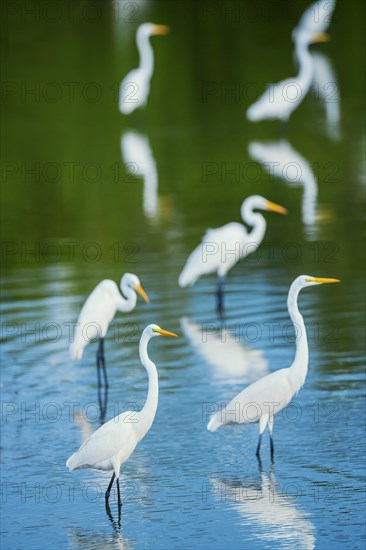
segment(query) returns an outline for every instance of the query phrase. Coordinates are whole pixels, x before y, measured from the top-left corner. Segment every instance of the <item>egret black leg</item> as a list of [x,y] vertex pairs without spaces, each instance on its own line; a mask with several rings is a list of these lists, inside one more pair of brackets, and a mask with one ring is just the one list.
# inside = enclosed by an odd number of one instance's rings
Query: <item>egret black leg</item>
[[223,276],[218,278],[217,290],[216,295],[217,293],[217,311],[218,311],[220,315],[222,315],[224,310],[224,280]]
[[120,491],[119,478],[117,478],[117,486],[118,502],[118,508],[120,509],[122,507],[122,503]]
[[273,431],[274,419],[275,418],[271,417],[268,422],[268,425],[270,437],[270,450],[271,462],[274,463],[274,446],[273,435],[272,437]]
[[274,462],[274,444],[272,435],[270,435],[270,449],[271,457],[271,461]]
[[97,352],[96,359],[97,375],[98,387],[99,389],[101,385],[101,372],[100,374],[101,364],[99,350],[99,345],[98,348]]
[[108,399],[108,389],[106,386],[104,389],[104,397],[102,401],[101,394],[100,395],[100,400],[99,404],[100,408],[100,423],[101,425],[104,424],[105,420],[106,413],[107,409]]
[[104,338],[100,338],[98,352],[100,359],[100,363],[101,367],[103,370],[104,383],[105,387],[108,387],[108,382],[106,369],[104,351]]
[[108,503],[112,486],[115,478],[115,473],[113,473],[111,480],[108,486],[107,490],[105,494],[105,500],[107,506],[108,504]]
[[256,454],[257,458],[260,458],[260,450],[262,438],[262,434],[259,434],[258,445],[257,443]]

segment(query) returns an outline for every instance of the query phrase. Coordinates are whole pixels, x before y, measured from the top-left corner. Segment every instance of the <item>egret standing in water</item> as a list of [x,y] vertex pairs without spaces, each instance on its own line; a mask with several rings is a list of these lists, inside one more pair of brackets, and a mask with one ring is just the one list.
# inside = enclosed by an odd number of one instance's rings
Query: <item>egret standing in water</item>
[[113,319],[117,311],[124,312],[130,312],[135,308],[137,300],[137,292],[148,303],[149,299],[136,275],[129,273],[125,273],[121,279],[120,286],[123,296],[121,294],[116,283],[112,280],[106,279],[100,282],[89,295],[80,312],[78,319],[73,342],[70,346],[70,352],[72,359],[79,360],[82,358],[84,349],[92,340],[99,338],[99,344],[97,352],[97,363],[98,387],[100,387],[100,371],[102,368],[106,388],[108,385],[104,354],[104,339],[108,330],[109,325]]
[[309,355],[306,330],[303,318],[299,311],[297,303],[299,292],[306,287],[326,283],[339,283],[338,279],[317,277],[302,275],[295,279],[290,288],[287,302],[289,315],[294,325],[297,337],[296,342],[296,351],[294,360],[290,367],[278,370],[260,379],[247,387],[231,400],[227,406],[212,416],[207,426],[208,430],[213,432],[222,426],[232,423],[250,423],[259,421],[259,438],[256,453],[259,460],[262,435],[267,425],[269,429],[271,454],[272,461],[274,456],[274,447],[272,435],[275,415],[287,405],[302,387],[307,376]]
[[204,236],[200,245],[198,245],[190,255],[179,277],[179,286],[184,287],[194,284],[201,275],[212,273],[217,273],[218,279],[217,295],[219,312],[223,310],[223,285],[227,272],[242,258],[255,251],[261,243],[264,237],[266,229],[266,219],[259,213],[254,211],[255,209],[275,212],[283,215],[288,213],[285,208],[258,195],[252,195],[243,201],[241,208],[241,215],[244,222],[253,228],[250,234],[244,225],[234,222],[229,223],[216,229],[209,229]]
[[106,506],[108,511],[108,502],[112,486],[115,479],[117,484],[118,502],[119,511],[122,505],[119,482],[120,466],[130,457],[138,443],[140,442],[150,429],[154,420],[158,404],[158,373],[155,365],[150,359],[147,352],[147,347],[150,340],[158,335],[173,337],[177,337],[177,335],[162,329],[158,325],[151,324],[144,329],[140,340],[139,349],[140,359],[148,374],[149,381],[147,398],[141,411],[126,411],[110,420],[93,433],[67,461],[66,465],[70,471],[83,468],[90,468],[107,471],[114,471],[105,495]]
[[151,23],[144,23],[138,27],[136,35],[136,40],[140,58],[139,67],[129,72],[121,83],[119,95],[119,110],[124,114],[130,114],[138,108],[146,106],[148,97],[150,90],[150,82],[153,74],[154,66],[154,55],[152,47],[149,41],[150,37],[156,35],[166,35],[169,31],[169,27],[165,25],[159,25]]
[[293,38],[295,42],[295,54],[299,67],[299,71],[296,77],[284,79],[276,84],[270,84],[267,89],[258,100],[247,109],[247,118],[253,122],[271,119],[279,119],[284,125],[293,112],[301,103],[307,94],[313,81],[313,73],[314,69],[312,56],[309,51],[309,44],[328,41],[329,37],[324,32],[330,24],[330,18],[335,6],[335,0],[322,0],[312,4],[303,14],[298,25],[293,32]]

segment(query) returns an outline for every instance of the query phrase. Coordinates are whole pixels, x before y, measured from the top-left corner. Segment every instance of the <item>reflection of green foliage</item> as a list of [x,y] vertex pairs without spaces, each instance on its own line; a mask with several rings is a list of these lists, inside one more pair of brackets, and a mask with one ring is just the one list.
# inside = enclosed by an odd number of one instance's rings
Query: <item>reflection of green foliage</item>
[[[3,162],[14,163],[18,173],[3,178],[4,237],[8,240],[97,239],[108,242],[137,240],[153,247],[155,239],[144,219],[141,205],[142,181],[127,182],[119,146],[122,129],[135,126],[149,135],[159,172],[159,193],[172,198],[174,213],[164,229],[180,224],[182,243],[187,238],[187,249],[196,239],[196,234],[185,235],[185,225],[203,228],[238,218],[241,199],[253,192],[259,192],[288,206],[291,213],[287,221],[270,219],[271,239],[277,242],[286,241],[291,227],[291,238],[300,243],[303,238],[302,226],[298,223],[300,190],[290,191],[278,181],[271,185],[264,173],[259,182],[249,182],[241,175],[238,181],[229,176],[221,182],[220,168],[239,162],[241,170],[249,161],[246,144],[252,139],[277,138],[277,126],[271,123],[257,127],[246,122],[244,113],[249,101],[243,96],[248,82],[257,82],[260,89],[268,82],[294,73],[290,35],[297,18],[285,18],[275,11],[272,19],[262,5],[263,18],[247,21],[248,4],[244,2],[212,2],[214,8],[205,16],[208,2],[174,2],[174,6],[162,0],[151,4],[143,17],[141,4],[137,21],[150,20],[169,24],[173,30],[169,36],[152,38],[156,55],[156,68],[147,110],[127,119],[118,112],[114,94],[123,75],[138,62],[134,34],[137,23],[117,25],[113,19],[113,3],[101,2],[102,16],[96,23],[88,22],[75,10],[75,22],[71,25],[65,16],[56,23],[10,17],[4,29],[5,52],[3,80],[16,87],[17,93],[6,98],[4,109]],[[331,29],[333,40],[326,48],[334,62],[340,83],[345,140],[340,144],[334,144],[323,138],[319,127],[322,115],[309,97],[290,121],[290,139],[308,160],[323,167],[329,162],[338,162],[337,182],[327,184],[325,167],[319,181],[319,201],[328,207],[333,214],[321,238],[341,242],[342,264],[353,266],[358,250],[359,188],[357,182],[361,151],[362,118],[359,113],[364,95],[359,81],[362,63],[360,1],[338,3]],[[102,94],[100,101],[90,102],[81,97],[89,82],[96,82]],[[101,175],[97,182],[87,181],[81,172],[89,162],[100,166]],[[219,173],[202,182],[202,162],[217,162]],[[203,103],[202,90],[207,83],[214,83],[217,91]],[[59,101],[49,102],[43,96],[54,92],[50,82],[63,92]],[[24,102],[21,90],[40,87],[40,101],[29,95]],[[236,96],[228,95],[225,103],[219,98],[226,88],[236,90]],[[225,8],[234,7],[238,10],[236,19],[229,15],[225,23]],[[41,176],[19,173],[33,168],[39,163]],[[75,82],[75,101],[68,101],[71,82]],[[54,182],[47,180],[58,173],[62,176]],[[302,1],[298,6],[298,13],[308,4]],[[114,181],[115,167],[119,167],[118,181]],[[283,1],[284,10],[292,3]]]

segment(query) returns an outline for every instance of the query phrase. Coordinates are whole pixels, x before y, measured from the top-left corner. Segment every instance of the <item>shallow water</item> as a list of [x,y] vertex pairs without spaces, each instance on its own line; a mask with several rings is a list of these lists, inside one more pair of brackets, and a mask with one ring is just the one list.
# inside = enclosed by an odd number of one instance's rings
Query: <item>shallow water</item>
[[[360,80],[362,3],[352,1],[337,5],[331,28],[332,42],[315,48],[328,58],[337,82],[340,118],[327,120],[325,106],[310,94],[290,121],[287,137],[280,141],[277,124],[250,125],[244,117],[249,100],[241,93],[249,81],[261,84],[295,73],[289,36],[298,16],[263,13],[255,22],[242,10],[233,20],[215,1],[209,14],[206,3],[175,2],[173,11],[166,2],[131,2],[138,9],[131,23],[115,16],[116,3],[103,2],[100,17],[94,24],[80,12],[90,4],[82,1],[73,21],[63,12],[55,23],[41,11],[38,19],[22,11],[8,17],[4,41],[6,66],[5,78],[16,92],[6,97],[3,188],[2,365],[2,548],[132,548],[351,548],[363,548],[364,492],[364,262],[362,239],[364,202],[363,157],[365,138],[362,122],[364,89]],[[151,321],[181,335],[180,340],[154,340],[148,350],[158,367],[160,384],[159,406],[153,427],[121,471],[124,504],[120,529],[105,513],[104,494],[110,475],[89,470],[68,473],[64,461],[98,425],[95,344],[88,346],[80,363],[69,361],[69,331],[87,294],[105,276],[118,281],[125,271],[137,272],[152,301],[148,306],[139,300],[135,312],[115,317],[105,345],[109,384],[107,419],[126,409],[141,407],[147,394],[147,377],[138,360],[139,333]],[[215,433],[206,432],[207,415],[252,380],[290,364],[294,353],[294,336],[286,310],[286,296],[290,282],[300,273],[341,278],[343,284],[305,289],[299,299],[308,331],[310,362],[306,385],[275,422],[275,464],[270,465],[268,440],[264,437],[262,470],[256,461],[257,425],[230,427]],[[267,233],[259,253],[238,264],[228,275],[223,321],[215,311],[215,278],[205,276],[192,289],[180,290],[176,281],[186,258],[207,228],[238,220],[242,199],[257,192],[289,208],[287,218],[266,213]],[[172,34],[154,39],[156,68],[147,111],[125,118],[120,116],[112,94],[116,84],[136,62],[134,33],[137,23],[148,20],[170,24]],[[296,161],[306,176],[293,183],[278,173],[271,179],[264,164],[274,149],[284,165]],[[91,81],[103,92],[96,102],[82,96],[82,88]],[[23,84],[39,86],[40,96],[22,95]],[[50,101],[51,81],[62,90],[59,101]],[[64,82],[76,82],[74,102],[66,92]],[[136,162],[142,177],[135,177],[126,165]],[[238,89],[240,97],[225,94],[226,86]],[[112,514],[117,507],[113,490]],[[299,14],[307,3],[297,3]]]

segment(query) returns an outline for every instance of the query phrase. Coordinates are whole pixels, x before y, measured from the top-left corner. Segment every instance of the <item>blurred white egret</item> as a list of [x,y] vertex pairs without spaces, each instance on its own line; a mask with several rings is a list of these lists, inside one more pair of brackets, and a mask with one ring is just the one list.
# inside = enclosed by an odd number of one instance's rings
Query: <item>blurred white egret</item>
[[329,37],[324,32],[330,23],[330,18],[335,6],[335,0],[321,0],[308,7],[300,19],[298,26],[293,30],[293,38],[295,42],[295,53],[299,66],[299,71],[296,77],[284,79],[276,84],[270,84],[260,98],[247,109],[247,118],[254,122],[269,119],[277,119],[286,123],[291,114],[300,104],[308,92],[313,80],[313,60],[309,50],[310,43],[329,41]]
[[119,509],[122,505],[119,483],[120,467],[131,455],[137,445],[152,427],[158,404],[158,373],[155,365],[150,359],[147,352],[147,347],[150,339],[159,335],[173,337],[178,335],[167,331],[152,323],[146,327],[142,333],[139,346],[140,359],[148,374],[149,383],[146,401],[141,411],[126,411],[110,420],[93,433],[67,461],[66,465],[70,471],[85,468],[90,468],[107,471],[114,471],[105,495],[106,504],[108,504],[111,489],[115,478],[117,483],[118,503]]
[[158,209],[158,175],[155,160],[147,137],[135,131],[127,131],[122,135],[121,142],[121,150],[122,156],[128,170],[132,176],[139,176],[144,179],[143,190],[143,207],[146,217],[153,221],[157,217]]
[[284,123],[288,120],[293,111],[299,106],[308,92],[313,80],[313,64],[311,55],[308,48],[311,43],[318,42],[323,42],[327,40],[326,34],[313,34],[305,32],[301,34],[296,42],[296,54],[299,61],[300,69],[298,75],[295,77],[285,79],[275,84],[270,84],[260,98],[247,109],[247,118],[251,121],[255,122],[270,119],[277,119]]
[[201,243],[195,248],[188,258],[179,278],[180,287],[194,284],[201,275],[217,272],[219,280],[217,292],[219,309],[222,309],[222,303],[223,283],[227,273],[240,259],[255,251],[263,240],[266,229],[266,219],[259,213],[253,211],[257,209],[275,212],[282,214],[287,214],[287,210],[283,207],[272,202],[259,195],[252,195],[243,201],[241,208],[241,214],[243,221],[253,228],[250,234],[242,224],[232,222],[215,229],[209,229],[204,236]]
[[[325,106],[327,129],[328,134],[333,140],[338,140],[340,135],[339,126],[340,118],[339,95],[337,81],[331,65],[328,59],[323,55],[318,52],[311,52],[313,67],[313,80],[312,85],[316,97],[320,97],[323,101]],[[298,25],[294,30],[292,34],[295,45],[302,40],[302,36],[312,33],[323,34],[329,27],[336,3],[336,0],[319,0],[307,8],[301,18]],[[295,48],[295,56],[298,63],[301,67],[301,61],[297,54],[299,49]]]
[[272,434],[275,415],[287,405],[304,384],[308,369],[308,345],[305,324],[297,306],[298,294],[305,287],[326,283],[336,283],[341,281],[331,278],[324,278],[302,275],[294,280],[289,290],[287,303],[289,314],[296,331],[296,351],[294,360],[290,367],[278,370],[260,379],[247,387],[231,400],[223,409],[212,416],[207,426],[208,431],[216,431],[219,427],[232,423],[249,423],[259,421],[259,437],[256,454],[259,458],[262,435],[267,425],[270,433],[271,456],[273,460],[274,448]]
[[108,330],[109,325],[113,319],[117,311],[126,312],[130,312],[135,308],[137,300],[136,291],[148,303],[149,299],[136,275],[129,273],[125,273],[121,279],[120,286],[122,292],[124,296],[121,295],[117,285],[114,281],[107,279],[100,282],[89,295],[80,312],[77,323],[74,336],[74,340],[70,346],[70,352],[72,359],[79,360],[82,358],[84,349],[92,340],[99,338],[99,346],[97,352],[97,360],[98,386],[100,386],[100,368],[103,369],[104,378],[106,387],[108,385],[104,357],[104,339]]
[[249,144],[248,151],[251,157],[262,164],[272,177],[275,176],[283,179],[291,185],[303,185],[302,213],[302,221],[304,225],[307,236],[312,239],[317,238],[317,202],[318,188],[317,181],[310,165],[290,144],[287,140],[283,139],[275,142],[253,142]]
[[328,28],[331,22],[331,18],[336,4],[336,0],[319,0],[312,3],[304,12],[301,17],[297,26],[293,31],[293,39],[296,40],[301,33],[314,33],[312,34],[320,33],[324,33]]
[[119,109],[124,114],[129,114],[138,108],[146,106],[150,88],[150,82],[153,74],[154,66],[154,56],[152,47],[148,39],[154,35],[164,35],[169,32],[169,28],[165,25],[159,25],[151,23],[144,23],[138,27],[136,35],[136,40],[140,58],[139,67],[129,72],[121,83],[119,95]]
[[[214,376],[222,382],[224,378],[226,383],[238,384],[239,383],[249,383],[255,380],[260,376],[264,376],[268,371],[268,364],[263,354],[262,350],[252,349],[242,343],[238,342],[231,331],[222,323],[211,323],[199,324],[184,316],[181,320],[181,326],[185,335],[189,340],[191,345],[208,364],[213,367]],[[206,337],[203,338],[204,333]]]

